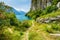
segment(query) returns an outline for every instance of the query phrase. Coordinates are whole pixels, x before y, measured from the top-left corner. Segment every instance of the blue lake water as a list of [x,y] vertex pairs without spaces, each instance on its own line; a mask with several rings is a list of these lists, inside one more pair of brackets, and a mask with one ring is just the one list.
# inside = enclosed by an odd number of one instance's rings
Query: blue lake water
[[23,15],[16,15],[16,18],[21,21],[25,20],[29,20],[29,18],[27,16]]

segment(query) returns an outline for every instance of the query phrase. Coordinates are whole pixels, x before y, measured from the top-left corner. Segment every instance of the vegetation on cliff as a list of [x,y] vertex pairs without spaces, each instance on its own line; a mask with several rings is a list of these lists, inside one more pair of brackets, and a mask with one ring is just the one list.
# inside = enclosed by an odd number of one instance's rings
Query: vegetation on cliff
[[[24,32],[30,27],[31,23],[30,21],[30,24],[28,20],[23,22],[20,22],[16,17],[16,16],[13,11],[12,11],[10,6],[5,5],[4,3],[0,3],[0,40],[20,40],[22,35],[25,34],[22,32]],[[3,7],[3,8],[2,9],[2,7]]]
[[[50,33],[54,33],[55,35],[56,33],[60,33],[60,9],[57,8],[55,4],[57,2],[57,0],[56,1],[55,0],[53,1],[53,5],[46,8],[43,10],[38,9],[38,10],[34,10],[34,11],[32,11],[30,10],[30,12],[28,12],[28,14],[25,14],[31,18],[32,18],[31,20],[27,20],[22,22],[21,21],[17,20],[16,16],[13,11],[11,10],[12,7],[8,6],[3,3],[0,3],[1,6],[0,6],[0,40],[60,40],[60,37],[59,36],[57,37],[57,36],[53,36],[53,37],[50,35]],[[39,21],[42,19],[42,22]],[[56,19],[56,18],[59,18],[59,19]],[[50,22],[49,20],[51,20]],[[46,21],[45,23],[44,21]],[[2,7],[3,7],[3,8]],[[48,21],[49,21],[49,22]]]

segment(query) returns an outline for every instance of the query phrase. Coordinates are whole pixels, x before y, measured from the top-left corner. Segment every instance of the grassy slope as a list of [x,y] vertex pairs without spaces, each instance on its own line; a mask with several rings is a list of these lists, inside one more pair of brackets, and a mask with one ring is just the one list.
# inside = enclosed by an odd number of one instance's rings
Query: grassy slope
[[[42,24],[36,23],[35,21],[32,21],[32,26],[25,32],[24,37],[22,38],[22,40],[60,40],[59,38],[60,38],[60,37],[54,37],[54,36],[53,37],[49,35],[49,33],[47,32],[47,29],[49,32],[52,32],[52,33],[56,31],[56,29],[52,29],[53,26],[54,28],[57,26],[59,29],[60,23],[58,22],[58,24],[55,24],[55,23],[49,23],[50,24],[42,23]],[[44,15],[39,18],[47,18],[47,17],[50,18],[50,17],[55,17],[57,16],[60,15],[60,10],[57,10],[56,12],[53,12],[46,15]],[[59,25],[58,24],[59,24]]]
[[58,11],[54,11],[50,13],[49,13],[46,15],[40,16],[40,18],[46,18],[55,17],[59,15],[60,15],[60,9],[56,10]]
[[23,36],[22,40],[53,40],[55,39],[51,39],[49,33],[48,34],[45,30],[44,32],[45,27],[43,27],[43,25],[46,26],[45,24],[41,25],[43,24],[39,24],[34,21],[34,23],[32,20],[33,23],[31,27],[26,31],[24,37]]

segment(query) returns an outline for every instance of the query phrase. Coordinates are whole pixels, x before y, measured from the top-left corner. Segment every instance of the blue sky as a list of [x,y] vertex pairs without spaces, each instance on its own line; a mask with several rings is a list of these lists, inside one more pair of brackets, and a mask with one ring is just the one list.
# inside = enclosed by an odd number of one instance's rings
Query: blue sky
[[16,10],[21,11],[21,10],[27,12],[28,12],[31,6],[31,0],[0,0],[1,3],[1,1],[6,3],[8,5],[16,9]]

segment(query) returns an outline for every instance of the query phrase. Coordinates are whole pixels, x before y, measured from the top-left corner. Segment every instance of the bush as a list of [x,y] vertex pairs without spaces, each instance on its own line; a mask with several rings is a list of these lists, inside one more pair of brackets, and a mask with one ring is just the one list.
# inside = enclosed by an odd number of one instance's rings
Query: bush
[[17,27],[11,26],[12,27],[4,26],[2,29],[2,31],[0,30],[2,33],[0,33],[0,39],[3,40],[20,40],[22,35],[21,36],[21,32],[17,30],[14,29]]
[[38,10],[40,9],[37,10],[28,12],[26,15],[27,16],[33,19],[35,19],[43,15],[45,15],[57,10],[58,9],[57,6],[53,5],[51,6],[50,6],[43,10]]
[[[29,28],[30,28],[32,24],[30,20],[28,21],[29,20],[21,22],[20,27],[21,30],[24,31],[25,31]],[[23,29],[24,30],[22,30],[22,29]]]
[[31,11],[26,14],[26,16],[31,17],[29,18],[35,19],[41,15],[42,11],[43,10],[37,10],[35,11]]
[[45,9],[42,14],[43,15],[50,13],[53,11],[56,11],[58,8],[54,5],[52,6],[50,6]]
[[52,3],[52,5],[56,5],[60,0],[53,0]]

